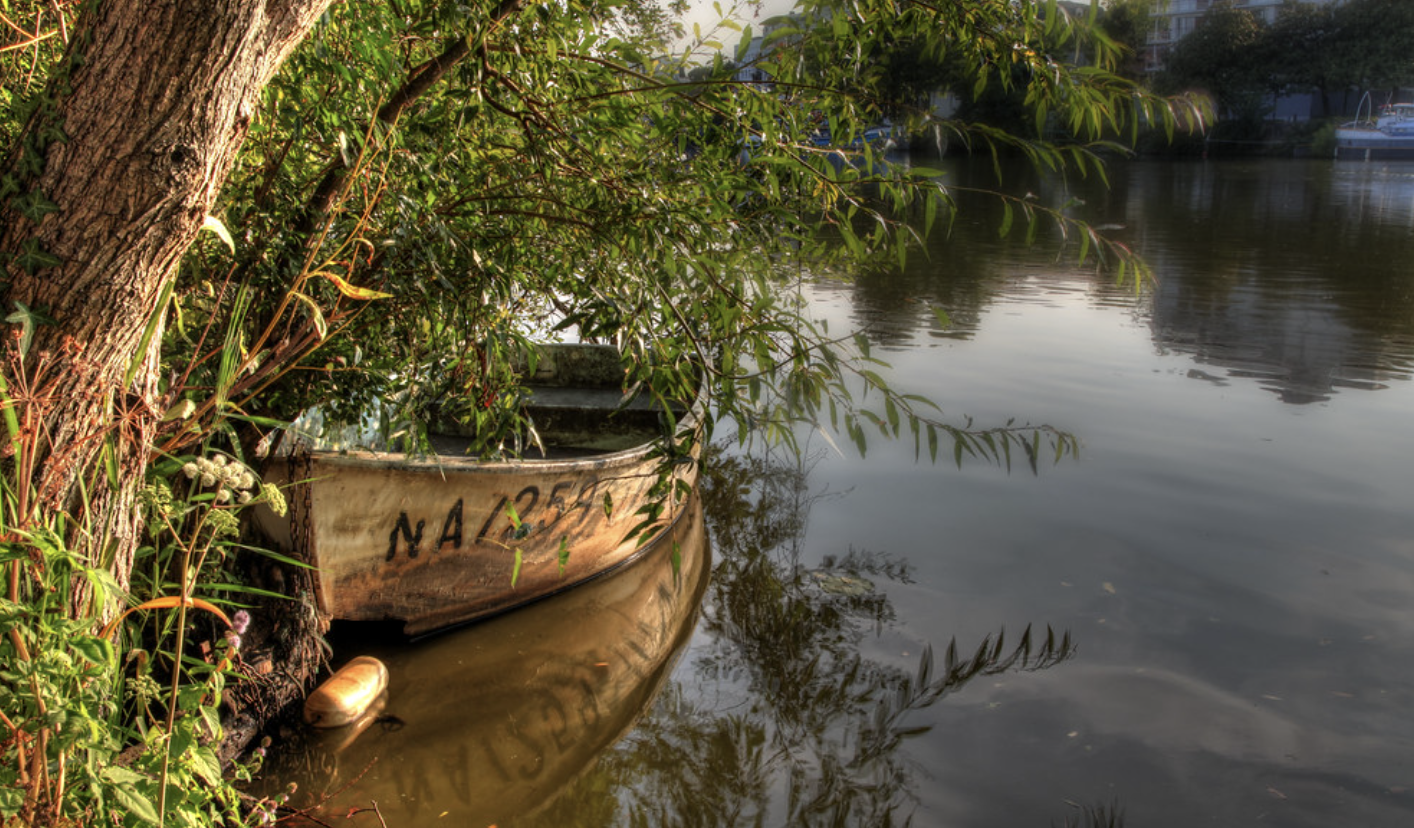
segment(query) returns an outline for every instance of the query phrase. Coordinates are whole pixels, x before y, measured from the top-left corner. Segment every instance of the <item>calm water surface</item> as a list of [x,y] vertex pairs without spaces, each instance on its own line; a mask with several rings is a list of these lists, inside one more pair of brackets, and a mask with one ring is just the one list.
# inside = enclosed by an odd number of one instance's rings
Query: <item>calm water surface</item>
[[[899,386],[933,397],[951,417],[1052,424],[1080,438],[1080,459],[1031,470],[914,462],[912,447],[875,443],[866,458],[837,455],[822,438],[805,464],[724,454],[704,485],[711,542],[683,547],[710,574],[697,616],[673,609],[700,587],[671,579],[665,557],[649,558],[609,599],[480,626],[396,657],[389,707],[406,726],[374,728],[341,754],[329,747],[307,789],[340,790],[335,809],[377,802],[388,825],[795,825],[1046,826],[1051,824],[1373,826],[1414,825],[1414,225],[1414,166],[1271,161],[1193,164],[1135,163],[1115,168],[1108,192],[1080,181],[1078,215],[1102,225],[1153,263],[1158,283],[1140,295],[1057,256],[1055,243],[1028,248],[996,237],[994,209],[974,204],[906,270],[810,288],[819,315],[869,331]],[[478,674],[508,672],[517,652],[544,664],[519,678],[520,702],[478,694]],[[417,660],[469,662],[489,651],[487,666],[458,675],[418,672]],[[1052,198],[1062,184],[1015,171],[1006,186]],[[564,651],[498,643],[516,635],[570,641]],[[571,638],[582,618],[606,624],[607,637]],[[423,702],[428,687],[460,704]],[[949,181],[977,184],[958,166]]]

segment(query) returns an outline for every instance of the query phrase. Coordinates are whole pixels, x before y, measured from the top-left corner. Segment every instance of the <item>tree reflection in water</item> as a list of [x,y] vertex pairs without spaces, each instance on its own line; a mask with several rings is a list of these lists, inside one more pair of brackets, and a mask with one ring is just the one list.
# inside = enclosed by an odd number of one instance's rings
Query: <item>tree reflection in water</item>
[[[853,550],[812,570],[803,566],[801,544],[811,509],[823,496],[810,493],[802,465],[718,452],[705,463],[701,484],[716,560],[690,665],[680,667],[633,731],[532,822],[537,825],[732,826],[816,825],[881,826],[909,824],[915,806],[914,765],[898,749],[904,739],[930,729],[909,717],[981,676],[1051,667],[1071,657],[1076,650],[1069,634],[1023,632],[1016,641],[1000,632],[966,652],[951,641],[940,660],[927,647],[913,672],[872,660],[859,652],[863,638],[894,618],[887,596],[872,588],[871,577],[907,583],[911,567],[889,554]],[[1078,808],[1065,824],[1118,825],[1118,808]]]

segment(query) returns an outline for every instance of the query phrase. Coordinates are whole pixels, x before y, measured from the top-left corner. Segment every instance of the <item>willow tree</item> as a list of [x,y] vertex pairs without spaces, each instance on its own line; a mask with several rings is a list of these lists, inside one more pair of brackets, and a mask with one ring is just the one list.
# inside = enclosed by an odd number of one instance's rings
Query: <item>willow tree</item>
[[0,263],[5,271],[4,299],[15,334],[3,372],[10,410],[18,415],[11,428],[11,526],[24,526],[42,513],[66,513],[85,528],[72,540],[112,568],[123,585],[139,537],[135,494],[142,482],[165,401],[158,380],[160,333],[166,310],[159,300],[206,219],[236,159],[268,81],[319,18],[329,0],[276,0],[267,3],[229,2],[160,3],[112,2],[89,4],[67,36],[68,48],[48,69],[50,78],[6,113],[21,119],[19,136],[0,168]]
[[[988,76],[1023,77],[1028,105],[1069,120],[1076,143],[1024,145],[1047,164],[1090,163],[1088,142],[1159,105],[1120,80],[1026,45],[1071,24],[1054,8],[997,0],[831,5],[813,1],[772,36],[763,66],[773,83],[746,87],[720,73],[701,82],[678,82],[684,60],[649,51],[663,43],[617,34],[604,20],[638,3],[348,3],[323,18],[329,0],[195,2],[86,4],[72,25],[55,25],[68,47],[50,65],[9,52],[12,80],[47,71],[48,81],[9,103],[18,135],[0,170],[0,259],[8,276],[3,296],[17,335],[5,373],[9,396],[26,414],[19,428],[41,435],[13,467],[28,507],[86,516],[89,533],[78,541],[121,573],[136,540],[133,499],[154,446],[187,439],[160,433],[159,419],[183,398],[199,404],[205,425],[244,407],[283,417],[321,401],[365,402],[393,371],[436,366],[447,381],[483,382],[492,371],[457,359],[456,351],[521,323],[553,309],[591,335],[610,336],[652,364],[675,366],[723,355],[724,400],[739,399],[742,354],[769,370],[784,353],[803,368],[811,344],[770,286],[769,252],[793,243],[805,260],[821,252],[812,222],[834,223],[855,255],[891,242],[892,218],[862,195],[862,184],[881,189],[890,207],[946,196],[943,186],[905,171],[846,164],[803,141],[821,117],[842,137],[878,116],[870,93],[882,81],[868,57],[882,44],[902,38]],[[197,308],[218,326],[246,327],[235,338],[251,352],[236,384],[162,361],[200,361],[200,346],[162,335],[171,308]],[[217,213],[240,241],[233,264],[219,246],[189,252]],[[370,314],[355,282],[387,295]],[[1004,141],[982,125],[944,125]],[[819,53],[809,62],[793,59],[806,41]],[[861,238],[854,229],[865,214],[877,220]],[[295,370],[336,364],[348,372]],[[1094,49],[1103,69],[1114,55]]]

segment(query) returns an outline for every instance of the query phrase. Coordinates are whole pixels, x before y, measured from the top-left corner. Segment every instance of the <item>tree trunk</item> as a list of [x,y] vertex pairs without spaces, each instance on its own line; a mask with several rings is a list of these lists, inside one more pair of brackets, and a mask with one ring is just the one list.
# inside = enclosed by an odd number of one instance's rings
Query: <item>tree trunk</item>
[[[62,510],[72,517],[68,541],[93,564],[109,568],[125,588],[139,531],[135,496],[141,487],[164,402],[158,395],[156,368],[163,314],[158,297],[197,234],[231,168],[262,89],[294,46],[307,34],[331,0],[108,0],[87,6],[45,101],[32,114],[20,142],[0,167],[0,194],[16,194],[0,202],[0,263],[8,273],[4,314],[21,305],[53,319],[35,328],[31,347],[21,360],[15,335],[3,371],[12,398],[35,448],[32,476],[16,461],[6,471],[33,494],[29,511]],[[150,321],[156,330],[143,353],[143,335]]]

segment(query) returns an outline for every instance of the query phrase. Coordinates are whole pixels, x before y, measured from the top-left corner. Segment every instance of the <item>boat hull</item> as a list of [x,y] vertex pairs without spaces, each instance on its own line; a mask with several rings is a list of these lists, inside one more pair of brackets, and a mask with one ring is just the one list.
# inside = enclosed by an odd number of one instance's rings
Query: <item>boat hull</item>
[[1414,160],[1414,135],[1391,135],[1381,131],[1372,129],[1349,129],[1343,128],[1336,131],[1336,158],[1343,160]]
[[401,620],[408,635],[416,635],[497,614],[561,591],[629,561],[664,533],[681,516],[681,495],[696,486],[700,413],[695,407],[678,422],[678,435],[689,435],[691,449],[668,464],[660,440],[627,449],[567,459],[484,461],[458,456],[411,457],[397,453],[297,451],[265,476],[287,487],[289,522],[264,517],[265,532],[315,565],[317,606],[333,620]]
[[392,674],[387,693],[371,717],[341,729],[307,733],[283,743],[263,770],[265,794],[279,794],[292,779],[299,785],[290,807],[318,807],[326,820],[375,801],[390,825],[509,825],[552,806],[619,740],[651,705],[690,637],[710,574],[710,548],[698,497],[683,506],[684,515],[653,551],[591,583],[504,617],[409,646],[397,644],[374,649]]

